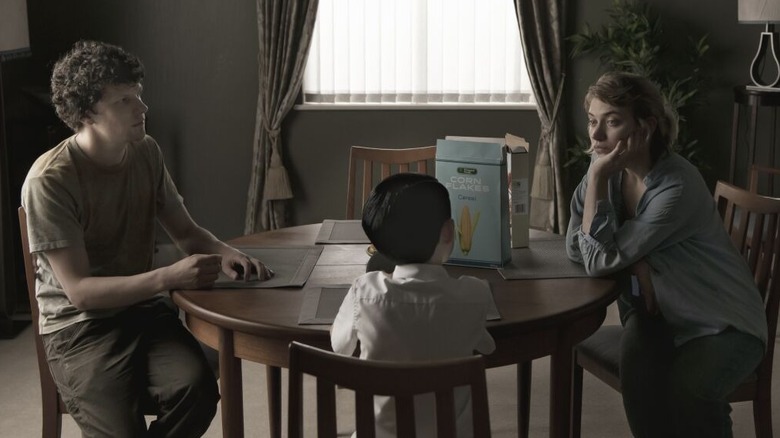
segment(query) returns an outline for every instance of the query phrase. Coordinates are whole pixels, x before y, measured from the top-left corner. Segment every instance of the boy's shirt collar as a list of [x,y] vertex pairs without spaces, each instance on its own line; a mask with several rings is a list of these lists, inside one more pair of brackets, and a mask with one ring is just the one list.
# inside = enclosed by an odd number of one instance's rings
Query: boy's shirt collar
[[450,277],[443,265],[422,263],[420,264],[411,264],[397,265],[392,274],[392,278],[396,279],[403,278],[428,279],[436,279]]

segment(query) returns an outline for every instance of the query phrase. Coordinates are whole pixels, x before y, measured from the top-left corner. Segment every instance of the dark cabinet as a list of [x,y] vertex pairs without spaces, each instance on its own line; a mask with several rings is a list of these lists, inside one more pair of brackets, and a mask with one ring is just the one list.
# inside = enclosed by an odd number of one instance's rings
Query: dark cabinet
[[734,88],[734,100],[732,134],[729,176],[729,181],[738,186],[747,187],[749,167],[753,164],[759,164],[770,167],[780,167],[777,162],[778,157],[776,151],[778,139],[778,108],[780,108],[780,91],[771,91],[759,89],[752,87],[740,86]]
[[30,304],[26,289],[18,219],[16,211],[21,204],[21,188],[29,168],[38,156],[69,134],[67,127],[59,121],[51,106],[47,89],[43,86],[38,87],[20,86],[15,75],[7,76],[2,83],[3,118],[5,135],[0,154],[0,338],[13,337],[29,320]]

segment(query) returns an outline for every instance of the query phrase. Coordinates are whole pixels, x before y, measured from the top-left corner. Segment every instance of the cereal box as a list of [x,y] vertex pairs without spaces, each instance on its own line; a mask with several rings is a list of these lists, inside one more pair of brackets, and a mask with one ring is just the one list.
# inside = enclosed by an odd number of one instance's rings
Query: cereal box
[[529,193],[530,189],[529,168],[529,144],[524,138],[515,136],[511,134],[506,134],[506,141],[508,158],[510,210],[511,242],[511,248],[529,247]]
[[436,165],[436,178],[449,190],[453,217],[456,229],[456,241],[448,264],[488,267],[499,267],[511,260],[507,166],[504,138],[460,137],[447,136],[446,138],[437,140]]

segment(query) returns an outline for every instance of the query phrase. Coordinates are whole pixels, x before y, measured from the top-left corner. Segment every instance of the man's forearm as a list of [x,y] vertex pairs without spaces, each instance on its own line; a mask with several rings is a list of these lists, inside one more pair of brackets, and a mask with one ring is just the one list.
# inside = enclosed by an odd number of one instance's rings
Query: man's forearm
[[69,299],[79,310],[103,309],[129,306],[149,298],[162,291],[169,289],[162,271],[158,269],[140,274],[129,276],[105,277],[84,277],[69,286],[66,290]]

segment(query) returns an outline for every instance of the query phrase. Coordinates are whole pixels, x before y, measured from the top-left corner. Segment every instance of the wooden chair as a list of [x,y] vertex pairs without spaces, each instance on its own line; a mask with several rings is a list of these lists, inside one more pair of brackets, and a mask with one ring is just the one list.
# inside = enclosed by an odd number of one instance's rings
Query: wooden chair
[[294,342],[290,344],[289,383],[288,438],[300,438],[303,434],[303,373],[316,377],[317,423],[317,433],[320,438],[337,438],[335,386],[355,391],[355,417],[357,436],[363,438],[374,437],[374,414],[373,395],[393,396],[395,400],[397,436],[415,438],[415,426],[413,398],[416,394],[435,393],[438,438],[455,437],[456,419],[454,409],[454,387],[467,386],[471,389],[474,437],[490,437],[490,426],[484,362],[481,356],[422,363],[403,363],[367,360],[342,355]]
[[[62,428],[62,414],[68,414],[67,408],[60,396],[49,369],[41,336],[39,332],[39,311],[35,291],[35,255],[30,253],[29,238],[27,231],[26,213],[23,207],[19,207],[18,212],[27,288],[30,301],[31,317],[40,379],[42,407],[42,438],[60,438]],[[153,406],[150,400],[142,406],[146,415],[155,415],[159,413]]]
[[[358,219],[364,204],[374,186],[383,179],[395,173],[412,172],[427,174],[433,174],[433,168],[428,165],[435,160],[436,146],[430,146],[400,149],[374,148],[359,146],[352,146],[350,152],[347,194],[346,219]],[[360,202],[356,209],[356,197]],[[362,171],[362,178],[358,171],[360,167]]]
[[[775,178],[780,177],[780,169],[753,164],[750,168],[749,175],[749,184],[748,188],[750,192],[770,196],[775,196],[774,189]],[[767,188],[766,190],[762,190],[763,186]],[[764,186],[764,181],[767,184]]]
[[30,301],[31,316],[40,378],[42,405],[42,438],[57,438],[61,437],[62,420],[61,415],[68,412],[66,407],[60,397],[56,386],[51,375],[46,358],[42,339],[39,333],[39,311],[35,291],[35,278],[34,255],[30,253],[27,229],[26,213],[23,207],[19,207],[18,212],[23,254],[23,258],[28,294]]
[[[739,386],[729,397],[730,402],[752,401],[756,434],[758,438],[772,438],[771,407],[772,367],[780,301],[780,283],[773,277],[780,267],[780,199],[762,196],[720,181],[716,185],[714,196],[726,228],[734,244],[745,257],[764,300],[770,338],[764,358],[754,373]],[[575,348],[575,366],[573,382],[572,437],[580,437],[583,370],[587,370],[614,389],[620,392],[619,366],[621,325],[603,326]]]

